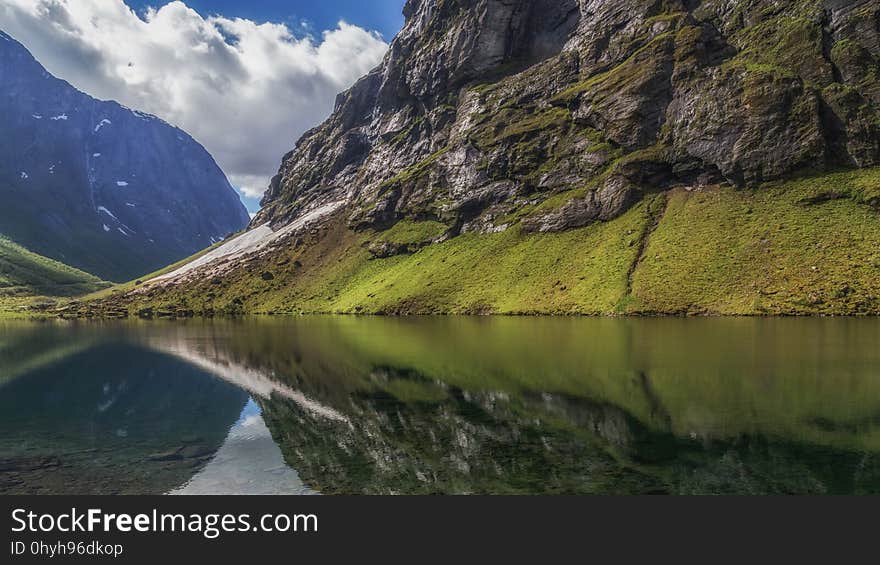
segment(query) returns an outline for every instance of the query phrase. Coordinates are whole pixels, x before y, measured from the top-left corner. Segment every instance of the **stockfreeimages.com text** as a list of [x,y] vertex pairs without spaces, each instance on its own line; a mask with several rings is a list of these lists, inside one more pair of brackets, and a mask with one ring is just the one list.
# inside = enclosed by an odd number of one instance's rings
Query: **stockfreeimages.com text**
[[149,514],[103,513],[101,509],[88,509],[83,511],[73,508],[68,512],[57,514],[39,514],[20,508],[12,511],[13,532],[49,533],[62,532],[118,532],[199,533],[209,539],[216,539],[224,533],[261,532],[295,533],[302,532],[318,532],[318,517],[314,514],[264,514],[255,518],[248,514],[179,514],[161,513],[155,509]]

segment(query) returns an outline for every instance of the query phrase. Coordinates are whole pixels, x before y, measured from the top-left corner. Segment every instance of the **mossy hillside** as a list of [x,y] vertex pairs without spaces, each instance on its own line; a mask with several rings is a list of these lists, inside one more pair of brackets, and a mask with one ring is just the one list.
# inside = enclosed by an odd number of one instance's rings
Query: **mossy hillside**
[[309,241],[256,258],[213,280],[201,280],[177,286],[149,287],[140,292],[83,305],[99,315],[103,308],[123,307],[131,316],[145,308],[198,315],[296,313],[421,314],[444,313],[551,314],[615,315],[620,314],[880,314],[880,214],[873,205],[880,182],[880,168],[812,177],[745,190],[719,186],[690,192],[683,189],[648,195],[620,218],[556,234],[525,234],[517,224],[499,234],[468,233],[417,249],[410,254],[375,259],[367,248],[377,241],[424,242],[442,231],[444,225],[436,222],[406,222],[384,232],[352,232],[340,221]]
[[[534,190],[545,192],[548,188],[542,181],[543,176],[560,168],[569,168],[573,159],[581,158],[583,154],[610,151],[599,132],[587,127],[576,126],[570,109],[550,104],[536,98],[531,90],[535,80],[546,80],[546,76],[554,76],[553,82],[565,81],[569,71],[565,56],[560,56],[518,74],[510,75],[492,84],[480,84],[470,87],[471,92],[479,95],[481,110],[470,115],[472,125],[466,134],[468,145],[479,149],[482,155],[477,167],[491,179],[502,181],[513,179],[523,184],[523,192]],[[543,77],[533,76],[543,70]]]
[[[576,33],[559,26],[550,35],[561,33],[559,46],[545,36],[539,57],[531,38],[493,26],[505,18],[522,23],[524,31],[543,34],[544,19],[570,18],[551,3],[534,14],[517,12],[516,3],[500,3],[491,18],[474,2],[419,3],[418,25],[402,35],[384,66],[384,76],[399,76],[401,89],[378,86],[379,72],[353,90],[328,123],[311,132],[289,156],[259,218],[281,226],[321,202],[355,196],[346,221],[357,230],[386,229],[401,220],[416,223],[431,219],[445,224],[451,237],[462,231],[487,233],[524,223],[527,230],[555,231],[622,214],[634,202],[677,187],[728,182],[751,187],[811,170],[815,173],[877,165],[876,77],[880,68],[872,52],[874,33],[860,22],[875,20],[877,6],[821,5],[811,0],[690,3],[642,0],[626,3],[604,2],[589,19],[581,14]],[[389,255],[414,253],[415,247],[387,245],[370,248],[384,266],[411,260]],[[489,37],[507,43],[505,55],[487,59],[480,51]],[[616,303],[626,312],[636,297],[626,295]],[[343,154],[353,168],[341,174],[339,156]],[[364,244],[355,234],[352,246]]]
[[435,221],[415,221],[403,220],[396,223],[392,227],[387,230],[383,231],[377,239],[384,242],[403,245],[410,244],[421,244],[430,242],[442,236],[448,231],[448,227],[443,223]]
[[50,296],[70,296],[94,290],[104,284],[99,278],[74,268],[32,252],[0,235],[0,295],[29,294],[42,294]]
[[628,313],[797,314],[880,314],[880,213],[869,204],[880,187],[880,170],[873,169],[808,178],[764,186],[758,190],[717,189],[691,193],[681,190],[670,193],[666,213],[649,240],[643,259],[633,274],[633,303],[629,304]]
[[17,317],[36,314],[38,310],[52,306],[57,298],[82,295],[110,285],[97,277],[32,252],[0,235],[0,317]]
[[[479,313],[568,313],[611,314],[626,289],[628,271],[635,258],[638,237],[646,220],[646,206],[638,205],[616,221],[558,234],[526,235],[516,227],[502,233],[487,235],[471,233],[425,247],[413,254],[374,260],[366,247],[388,236],[381,232],[356,233],[339,226],[298,247],[263,256],[254,263],[210,281],[197,281],[179,286],[145,288],[139,292],[91,302],[88,306],[100,313],[102,307],[125,307],[132,316],[145,308],[166,312],[188,311],[197,314],[278,313]],[[409,228],[420,239],[426,232],[417,224]],[[434,231],[439,225],[431,221],[427,227]],[[268,271],[272,278],[261,276]]]
[[[667,31],[659,34],[647,31],[644,40],[644,45],[635,50],[629,57],[611,69],[590,76],[568,87],[551,98],[551,102],[562,105],[570,104],[586,93],[595,92],[603,92],[609,95],[640,81],[651,74],[657,60],[663,58],[665,54],[675,47],[676,33],[671,31]],[[672,23],[678,20],[668,20]]]
[[824,58],[822,28],[817,23],[805,17],[778,16],[771,18],[742,30],[733,36],[733,41],[740,50],[737,56],[728,64],[738,64],[750,69],[771,69],[783,76],[799,76],[816,86],[823,87],[833,81],[832,65]]
[[448,148],[443,148],[433,153],[418,163],[402,171],[390,179],[381,184],[379,188],[380,194],[395,186],[416,181],[429,173],[433,165],[444,155],[448,152]]

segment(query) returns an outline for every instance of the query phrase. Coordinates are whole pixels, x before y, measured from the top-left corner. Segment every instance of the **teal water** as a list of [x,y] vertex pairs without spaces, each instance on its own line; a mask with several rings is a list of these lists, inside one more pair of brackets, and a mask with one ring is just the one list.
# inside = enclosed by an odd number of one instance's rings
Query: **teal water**
[[207,493],[309,494],[562,493],[766,494],[773,493],[880,493],[880,319],[705,319],[399,318],[309,317],[288,319],[170,323],[0,323],[0,493],[192,494]]

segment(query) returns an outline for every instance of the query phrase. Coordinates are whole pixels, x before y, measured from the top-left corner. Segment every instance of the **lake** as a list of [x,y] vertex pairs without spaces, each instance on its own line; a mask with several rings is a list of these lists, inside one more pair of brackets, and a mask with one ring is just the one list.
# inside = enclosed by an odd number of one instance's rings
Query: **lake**
[[403,318],[305,317],[231,321],[90,323],[82,322],[0,322],[0,494],[563,494],[880,493],[880,319],[680,319],[504,318],[482,317]]

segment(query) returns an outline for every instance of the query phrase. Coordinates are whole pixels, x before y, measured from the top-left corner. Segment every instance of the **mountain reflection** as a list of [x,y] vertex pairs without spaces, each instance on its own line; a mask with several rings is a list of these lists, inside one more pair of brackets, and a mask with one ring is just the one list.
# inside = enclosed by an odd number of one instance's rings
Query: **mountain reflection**
[[277,384],[275,390],[256,396],[264,418],[287,461],[310,487],[325,493],[690,493],[879,492],[880,480],[876,454],[880,448],[880,355],[877,348],[880,326],[875,320],[675,320],[306,318],[294,320],[189,325],[174,328],[174,343],[224,366],[234,375],[259,374]]
[[166,492],[185,482],[215,454],[247,401],[247,393],[185,363],[136,345],[119,342],[97,343],[91,347],[24,374],[0,387],[0,427],[5,431],[0,438],[0,492],[24,494],[133,494]]
[[[249,395],[290,470],[267,463],[277,474],[259,479],[277,483],[273,492],[372,493],[880,493],[880,347],[880,322],[870,319],[755,320],[751,319],[533,319],[431,318],[409,319],[315,317],[302,319],[64,327],[67,344],[76,336],[89,342],[85,349],[41,368],[35,360],[7,359],[3,347],[16,331],[2,330],[0,363],[21,373],[0,386],[0,404],[8,437],[25,438],[36,429],[43,443],[58,442],[51,424],[36,421],[55,395],[66,398],[64,413],[88,412],[88,417],[64,417],[85,424],[68,426],[69,443],[87,443],[97,424],[101,447],[140,451],[139,460],[186,445],[181,438],[198,434],[207,458],[165,481],[170,491],[185,484],[202,493],[245,478],[216,465],[235,458],[236,422]],[[128,414],[127,437],[114,436],[98,408],[113,400],[105,411]],[[131,383],[149,379],[161,383],[136,394]],[[94,380],[61,378],[71,373],[104,375]],[[164,420],[165,435],[145,432]],[[169,438],[162,446],[142,444],[159,436]],[[152,371],[152,377],[138,377],[128,371]]]
[[262,495],[282,494],[313,494],[311,490],[302,483],[296,472],[286,465],[279,450],[275,445],[269,431],[260,415],[260,410],[253,401],[249,401],[236,424],[232,427],[225,441],[211,460],[186,484],[170,493],[186,495],[237,494]]

